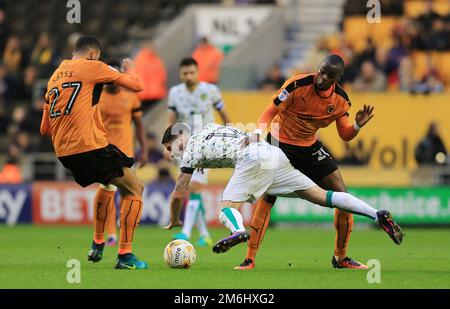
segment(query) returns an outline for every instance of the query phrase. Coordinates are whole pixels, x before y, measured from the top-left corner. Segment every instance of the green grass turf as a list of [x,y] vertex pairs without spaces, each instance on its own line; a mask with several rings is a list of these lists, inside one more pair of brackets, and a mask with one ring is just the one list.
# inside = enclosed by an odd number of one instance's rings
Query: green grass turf
[[[91,237],[91,227],[50,227],[22,226],[10,227],[0,226],[0,288],[202,288],[450,288],[450,229],[406,229],[407,234],[402,245],[396,247],[382,230],[365,230],[355,227],[350,244],[349,255],[362,262],[366,262],[370,259],[378,259],[381,264],[381,284],[368,284],[365,271],[339,270],[331,269],[330,260],[334,244],[334,230],[292,228],[288,229],[269,229],[257,260],[257,268],[251,271],[237,271],[232,268],[244,259],[246,247],[241,245],[224,254],[214,254],[210,248],[197,248],[197,261],[190,270],[170,269],[165,265],[163,258],[163,249],[168,242],[172,232],[163,231],[159,228],[140,226],[135,236],[135,253],[141,258],[149,262],[150,269],[142,271],[113,270],[116,253],[116,249],[106,248],[104,260],[96,264],[88,263],[86,257]],[[66,283],[67,268],[65,263],[72,258],[79,259],[81,263],[81,284]],[[213,229],[212,234],[215,240],[227,234],[224,229]]]

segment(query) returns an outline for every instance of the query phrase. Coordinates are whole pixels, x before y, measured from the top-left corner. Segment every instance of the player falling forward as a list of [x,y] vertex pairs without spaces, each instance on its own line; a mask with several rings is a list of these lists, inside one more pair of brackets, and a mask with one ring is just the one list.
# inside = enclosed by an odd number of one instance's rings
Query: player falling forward
[[[147,269],[147,264],[136,257],[132,252],[132,244],[134,232],[139,222],[142,209],[142,198],[143,184],[130,167],[134,164],[134,159],[130,158],[114,145],[108,144],[105,130],[97,104],[104,84],[109,83],[137,92],[143,90],[143,83],[141,78],[130,70],[131,60],[123,60],[124,73],[121,73],[98,60],[101,54],[100,44],[93,36],[82,36],[77,40],[72,60],[64,60],[52,75],[48,83],[46,98],[40,130],[42,134],[51,135],[56,155],[62,164],[71,171],[76,182],[83,187],[96,182],[105,185],[112,184],[118,187],[123,198],[121,205],[119,247],[116,268],[121,269]],[[94,239],[88,257],[90,261],[96,262],[102,259],[104,240],[98,239],[95,235],[102,235],[104,231],[104,222],[108,205],[104,201],[100,201],[94,206]]]
[[[180,122],[187,123],[193,131],[201,130],[203,126],[214,122],[213,110],[216,110],[220,116],[224,124],[230,123],[230,120],[224,109],[224,105],[220,91],[216,85],[211,84],[204,82],[199,82],[198,77],[198,65],[195,59],[191,58],[186,58],[181,61],[179,73],[181,83],[172,87],[169,92],[168,103],[168,126],[172,125],[176,122]],[[194,170],[189,187],[189,200],[187,204],[184,219],[184,223],[181,232],[174,235],[173,239],[181,239],[190,240],[192,228],[196,224],[200,234],[200,237],[197,244],[200,246],[212,245],[212,241],[208,232],[203,201],[201,194],[201,186],[207,184],[208,170]]]
[[388,211],[384,210],[378,211],[356,197],[344,192],[325,191],[291,165],[286,155],[277,147],[271,145],[264,141],[259,142],[259,132],[251,135],[244,131],[235,128],[211,124],[207,126],[200,132],[190,136],[180,123],[166,129],[162,142],[166,148],[175,156],[181,156],[181,168],[170,203],[171,213],[171,220],[165,229],[183,225],[179,218],[183,199],[194,170],[200,168],[234,168],[234,172],[229,181],[223,193],[219,220],[231,231],[231,235],[217,242],[213,247],[213,251],[217,253],[225,252],[237,244],[248,240],[249,234],[244,228],[242,216],[238,210],[245,202],[256,199],[265,193],[276,196],[283,195],[296,196],[322,206],[341,209],[355,214],[367,216],[379,224],[396,244],[401,244],[403,235],[400,228],[393,220]]
[[[317,140],[316,133],[318,129],[328,126],[335,121],[339,136],[345,141],[350,141],[357,135],[359,131],[373,116],[373,107],[366,106],[356,114],[354,125],[348,121],[348,111],[351,105],[347,94],[337,83],[344,71],[344,63],[341,57],[334,55],[325,57],[319,66],[317,73],[295,76],[286,81],[277,94],[273,96],[272,102],[259,118],[257,126],[261,127],[272,123],[268,139],[269,143],[276,145],[285,153],[294,167],[314,181],[323,189],[344,192],[346,188],[336,163],[321,142]],[[335,209],[334,224],[336,230],[335,247],[332,259],[332,267],[337,268],[368,269],[366,265],[347,257],[347,248],[353,225],[353,215],[341,209]],[[262,241],[270,219],[270,211],[276,200],[276,196],[264,195],[256,204],[251,226],[251,236],[248,245],[246,258],[241,265],[241,269],[250,269],[254,267],[256,253]]]
[[[104,87],[98,104],[106,131],[106,136],[109,143],[115,145],[129,157],[134,158],[133,135],[133,130],[132,123],[134,123],[136,136],[140,146],[139,163],[138,167],[142,167],[147,163],[148,157],[147,143],[146,142],[144,128],[142,124],[142,114],[141,103],[136,93],[124,89],[113,84],[107,84]],[[93,209],[96,210],[95,204],[107,204],[106,215],[104,219],[104,224],[107,235],[106,246],[115,246],[117,242],[116,229],[116,210],[114,197],[117,187],[111,184],[107,185],[100,184],[94,199],[94,205]],[[116,70],[121,70],[121,65],[119,61],[113,60],[107,63]],[[100,234],[95,234],[94,236],[96,243],[102,243],[104,235]],[[94,213],[94,218],[97,214],[98,213]]]

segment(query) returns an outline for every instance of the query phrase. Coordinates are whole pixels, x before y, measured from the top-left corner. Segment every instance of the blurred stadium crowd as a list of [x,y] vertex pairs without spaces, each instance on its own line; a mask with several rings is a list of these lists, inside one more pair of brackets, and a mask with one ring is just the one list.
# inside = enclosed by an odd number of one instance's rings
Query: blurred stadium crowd
[[[96,1],[83,9],[83,19],[87,21],[77,25],[66,24],[66,7],[59,5],[57,0],[41,1],[20,1],[0,0],[0,151],[6,155],[0,158],[0,171],[9,165],[15,165],[23,154],[52,151],[50,142],[38,135],[46,81],[62,59],[70,58],[73,45],[80,33],[89,33],[98,36],[104,47],[104,59],[111,57],[134,57],[137,68],[146,83],[146,88],[140,95],[144,110],[151,110],[154,105],[165,99],[168,88],[166,66],[147,39],[152,38],[160,25],[168,22],[180,13],[187,5],[195,3],[220,3],[228,5],[267,4],[285,6],[296,0],[262,1],[243,0],[191,1],[174,0],[156,1],[133,0],[114,3],[108,0]],[[450,84],[450,0],[416,1],[382,0],[382,20],[375,32],[367,27],[365,1],[347,0],[344,7],[344,14],[339,33],[321,37],[306,57],[301,67],[284,67],[281,60],[270,68],[265,76],[257,76],[255,82],[257,88],[271,93],[281,86],[286,78],[294,74],[314,71],[322,58],[329,53],[339,54],[344,58],[347,67],[341,82],[347,89],[364,92],[397,91],[428,94],[444,92]],[[201,80],[217,83],[220,77],[220,64],[224,56],[221,51],[204,39],[199,41],[193,56],[199,61]],[[431,147],[438,147],[440,152],[447,153],[438,132],[437,125],[432,125],[426,138],[432,142],[421,142],[422,153],[430,152]],[[151,163],[157,163],[163,159],[154,134],[148,132]],[[201,63],[211,63],[203,69]],[[349,162],[364,163],[350,159]]]

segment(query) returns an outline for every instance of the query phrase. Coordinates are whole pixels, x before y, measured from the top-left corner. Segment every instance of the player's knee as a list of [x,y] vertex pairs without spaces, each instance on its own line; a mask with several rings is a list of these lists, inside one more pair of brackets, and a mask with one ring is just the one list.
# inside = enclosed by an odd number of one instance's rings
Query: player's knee
[[133,189],[135,194],[133,195],[142,196],[144,188],[144,184],[141,180],[137,179],[133,185],[134,188]]
[[243,203],[238,202],[226,201],[222,201],[221,206],[221,210],[225,208],[232,208],[239,209],[242,205]]
[[106,185],[100,184],[100,188],[104,190],[112,192],[116,191],[117,187],[112,184],[108,184]]
[[136,196],[142,196],[144,185],[142,181],[136,178],[136,179],[130,182],[127,182],[123,184],[119,187],[120,191],[123,196],[129,196],[127,195]]
[[274,204],[275,204],[277,198],[278,197],[274,196],[268,194],[264,194],[263,198],[265,202],[266,202],[273,205]]

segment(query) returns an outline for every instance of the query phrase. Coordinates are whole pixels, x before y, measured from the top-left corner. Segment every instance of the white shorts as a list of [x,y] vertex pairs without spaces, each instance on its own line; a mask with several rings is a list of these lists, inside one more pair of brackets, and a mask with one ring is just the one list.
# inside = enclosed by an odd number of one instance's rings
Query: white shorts
[[206,185],[208,182],[208,178],[209,170],[207,169],[199,170],[195,169],[193,173],[191,178],[191,182],[197,182],[201,184]]
[[223,193],[222,200],[230,201],[234,202],[255,201],[265,193],[277,196],[283,195],[288,196],[296,191],[308,189],[317,185],[313,181],[292,166],[282,150],[265,142],[260,143],[255,143],[247,147],[248,148],[247,155],[243,156],[237,163],[235,167],[234,172],[227,185]]

